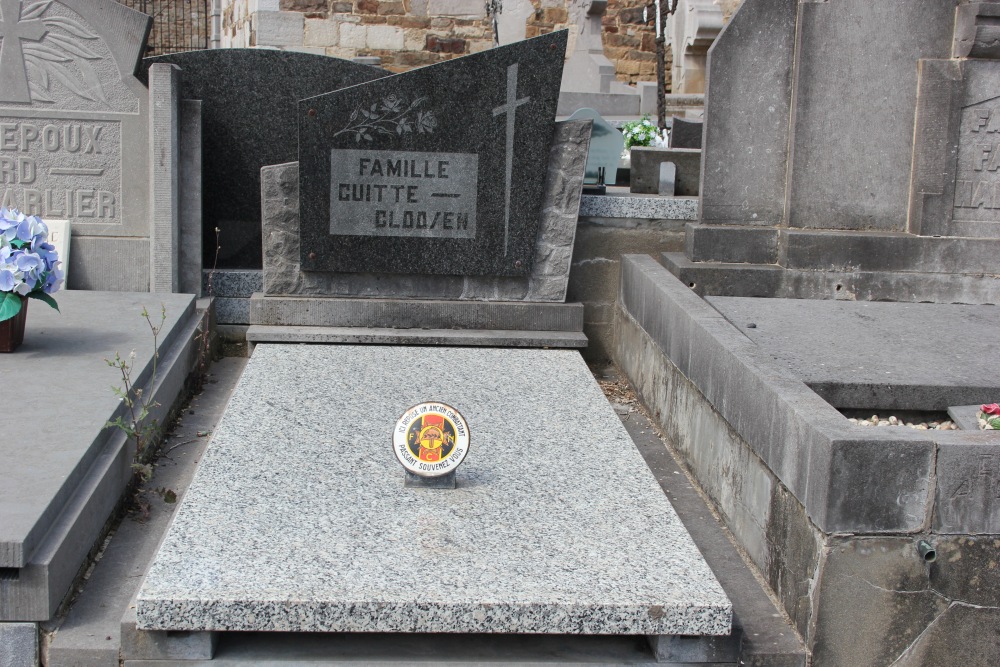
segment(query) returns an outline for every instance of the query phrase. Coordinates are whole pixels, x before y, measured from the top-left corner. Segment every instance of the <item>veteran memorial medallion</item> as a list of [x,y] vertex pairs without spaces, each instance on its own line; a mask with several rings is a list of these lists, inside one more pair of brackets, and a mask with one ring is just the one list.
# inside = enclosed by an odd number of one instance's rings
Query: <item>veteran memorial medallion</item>
[[393,453],[407,471],[421,477],[439,477],[453,472],[465,458],[469,449],[470,436],[467,422],[457,410],[441,402],[425,402],[407,409],[396,423],[392,436]]

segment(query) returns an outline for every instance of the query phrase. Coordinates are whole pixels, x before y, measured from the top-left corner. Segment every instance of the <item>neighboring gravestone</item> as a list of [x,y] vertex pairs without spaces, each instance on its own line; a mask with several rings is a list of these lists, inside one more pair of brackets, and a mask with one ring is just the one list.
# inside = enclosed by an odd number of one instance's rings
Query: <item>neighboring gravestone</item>
[[675,195],[689,197],[699,196],[701,161],[701,151],[693,149],[682,149],[651,147],[633,147],[630,152],[631,158],[630,181],[630,192],[638,194],[659,194],[660,174],[660,164],[668,162],[675,164]]
[[910,229],[918,234],[986,238],[1000,238],[1000,82],[1000,50],[997,45],[1000,3],[978,3],[959,6],[953,48],[953,53],[964,55],[969,59],[930,59],[921,61],[916,122],[916,137],[911,186],[910,211]]
[[3,181],[2,204],[30,214],[72,221],[74,266],[70,285],[74,288],[145,291],[149,289],[150,245],[149,239],[148,90],[133,76],[144,48],[150,18],[110,0],[48,1],[28,2],[0,1],[0,171]]
[[[578,110],[571,115],[568,120],[577,120],[588,119],[592,120],[591,138],[584,183],[589,184],[599,183],[612,185],[616,183],[618,167],[624,146],[624,138],[622,132],[613,126],[594,110],[585,108]],[[603,168],[603,178],[600,178],[600,172]]]
[[179,67],[179,94],[182,99],[201,100],[202,127],[203,259],[205,267],[215,266],[216,240],[215,227],[220,229],[218,268],[261,268],[261,241],[260,170],[262,166],[295,160],[298,142],[296,118],[298,100],[388,75],[384,70],[344,60],[311,54],[263,49],[219,49],[170,54],[143,60],[145,71],[154,63],[169,63]]
[[710,47],[723,28],[723,12],[715,0],[675,0],[675,12],[667,17],[666,33],[669,37],[672,56],[672,92],[682,94],[703,93],[705,89],[705,82],[707,55]]
[[702,145],[703,122],[690,120],[673,115],[669,139],[669,148],[701,149]]
[[299,169],[301,208],[301,264],[304,271],[319,271],[511,276],[527,276],[531,272],[566,38],[564,31],[311,98],[299,103]]
[[[996,43],[1000,2],[961,2],[957,0],[840,0],[834,3],[804,3],[793,0],[745,0],[711,50],[703,149],[705,163],[699,224],[688,227],[687,256],[671,255],[666,262],[687,283],[716,294],[855,299],[994,303],[1000,296],[998,256],[1000,252],[997,145],[1000,73]],[[751,281],[746,266],[702,266],[706,262],[760,264]]]

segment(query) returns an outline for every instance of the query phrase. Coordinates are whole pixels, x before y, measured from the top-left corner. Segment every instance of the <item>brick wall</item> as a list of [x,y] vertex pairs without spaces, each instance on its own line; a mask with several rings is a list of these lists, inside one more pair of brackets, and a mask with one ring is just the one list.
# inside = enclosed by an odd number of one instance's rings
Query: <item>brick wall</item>
[[[243,47],[252,46],[291,49],[346,58],[361,56],[379,56],[387,69],[397,72],[492,48],[492,21],[486,17],[484,0],[222,0],[222,46]],[[628,83],[655,80],[655,47],[653,27],[643,22],[643,8],[647,0],[610,0],[603,22],[605,53],[615,64],[619,80]],[[532,37],[573,26],[570,22],[570,0],[531,0],[536,12],[526,22],[526,37]],[[667,48],[667,91],[669,86],[670,52]]]

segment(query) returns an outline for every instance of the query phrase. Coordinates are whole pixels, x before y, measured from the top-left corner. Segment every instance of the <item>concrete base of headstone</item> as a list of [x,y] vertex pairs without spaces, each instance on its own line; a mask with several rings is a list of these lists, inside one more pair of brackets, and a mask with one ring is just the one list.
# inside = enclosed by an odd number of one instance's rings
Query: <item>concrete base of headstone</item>
[[663,253],[662,259],[664,266],[699,295],[712,295],[787,298],[946,303],[993,304],[1000,303],[1000,280],[991,276],[977,275],[874,271],[821,271],[802,269],[786,269],[778,265],[701,262],[692,262],[682,253]]
[[497,347],[584,348],[588,345],[587,336],[581,331],[557,331],[441,329],[369,327],[279,326],[252,325],[247,329],[246,338],[252,352],[254,346],[260,343],[309,343],[332,344],[401,345],[417,345]]
[[39,663],[38,628],[35,623],[0,623],[0,664],[4,667],[36,667]]
[[773,227],[729,226],[709,224],[687,224],[685,228],[685,256],[693,262],[777,264],[778,259],[778,248],[779,230]]
[[[728,299],[703,300],[649,257],[625,256],[623,262],[616,359],[652,412],[753,563],[757,566],[813,652],[814,664],[886,664],[915,655],[919,664],[952,664],[955,650],[970,664],[993,664],[1000,652],[980,629],[1000,627],[999,581],[981,563],[996,558],[996,536],[1000,531],[1000,508],[995,498],[999,433],[919,430],[905,427],[870,428],[854,425],[810,387],[814,384],[839,404],[849,400],[829,380],[846,389],[861,365],[867,378],[887,378],[875,395],[869,393],[878,380],[854,387],[849,406],[871,394],[873,413],[884,407],[915,410],[940,409],[955,397],[995,396],[1000,389],[982,362],[982,347],[963,356],[954,350],[994,344],[1000,307],[902,303],[853,303]],[[932,543],[945,567],[926,563],[917,548],[921,539]],[[803,350],[818,354],[812,367],[803,360]],[[979,335],[964,331],[973,320]],[[965,583],[983,576],[974,587]]]
[[[729,635],[732,607],[578,353],[569,351],[408,347],[262,345],[252,357],[137,598],[137,626],[147,630],[310,632],[390,632]],[[388,442],[388,431],[407,407],[433,397],[461,410],[473,433],[469,456],[457,473],[457,489],[439,492],[443,503],[425,503],[426,490],[407,489]],[[385,435],[385,447],[358,447],[358,437],[377,440]]]
[[737,632],[732,635],[717,637],[698,637],[654,635],[647,638],[657,662],[675,664],[739,664],[741,639]]
[[274,296],[255,294],[251,297],[251,325],[287,326],[360,327],[401,329],[466,329],[582,332],[583,306],[578,303],[475,302],[457,301]]
[[651,147],[632,147],[631,154],[630,190],[634,193],[649,194],[658,194],[660,166],[661,162],[673,162],[676,166],[675,194],[679,196],[698,196],[700,184],[701,151],[694,149],[675,149]]
[[120,639],[122,657],[127,661],[142,660],[176,660],[180,661],[195,660],[212,660],[218,643],[218,634],[213,632],[182,632],[146,631],[137,629],[134,599],[122,618]]
[[0,621],[46,621],[52,617],[104,527],[131,476],[132,446],[120,431],[105,428],[106,422],[122,412],[124,406],[111,389],[123,380],[104,360],[136,351],[131,378],[136,386],[145,386],[152,374],[153,335],[139,311],[147,307],[155,325],[159,323],[159,304],[165,304],[166,320],[160,335],[156,385],[145,393],[157,402],[150,416],[161,423],[183,390],[185,381],[196,364],[201,330],[207,326],[208,301],[196,305],[192,295],[64,291],[56,294],[61,313],[32,301],[23,345],[15,352],[3,356],[3,375],[13,386],[33,386],[42,378],[57,378],[47,384],[45,399],[24,402],[0,442],[0,517],[0,569]]

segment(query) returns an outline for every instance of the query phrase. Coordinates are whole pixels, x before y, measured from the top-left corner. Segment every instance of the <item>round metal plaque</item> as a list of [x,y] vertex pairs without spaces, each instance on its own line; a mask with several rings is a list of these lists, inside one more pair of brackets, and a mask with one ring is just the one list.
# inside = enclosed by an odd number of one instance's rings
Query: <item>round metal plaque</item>
[[393,452],[405,469],[420,477],[436,477],[453,472],[468,454],[470,440],[469,426],[463,416],[454,408],[443,403],[432,401],[419,404],[407,409],[396,423],[392,436]]

